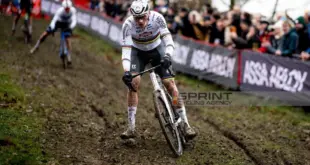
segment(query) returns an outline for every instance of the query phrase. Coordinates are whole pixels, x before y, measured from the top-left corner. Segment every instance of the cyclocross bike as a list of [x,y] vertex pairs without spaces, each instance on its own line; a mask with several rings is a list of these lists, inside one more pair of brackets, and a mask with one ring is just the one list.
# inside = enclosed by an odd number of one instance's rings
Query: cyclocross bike
[[63,68],[65,69],[68,68],[68,52],[69,54],[68,49],[66,43],[66,38],[71,36],[71,33],[66,30],[68,29],[62,29],[60,35],[61,35],[60,38],[61,38],[60,43],[60,54],[59,54],[63,64]]
[[135,75],[133,75],[133,78],[148,72],[150,73],[150,78],[152,82],[154,88],[153,95],[153,99],[156,112],[155,112],[164,135],[169,146],[173,152],[176,157],[178,157],[182,155],[184,146],[188,143],[188,139],[185,138],[184,129],[183,123],[181,119],[178,115],[173,108],[172,103],[172,98],[163,84],[159,76],[155,72],[154,70],[162,65],[158,65],[139,73]]
[[27,45],[29,43],[31,39],[31,35],[29,27],[30,23],[30,15],[27,13],[25,13],[24,20],[23,30],[24,36],[24,40]]

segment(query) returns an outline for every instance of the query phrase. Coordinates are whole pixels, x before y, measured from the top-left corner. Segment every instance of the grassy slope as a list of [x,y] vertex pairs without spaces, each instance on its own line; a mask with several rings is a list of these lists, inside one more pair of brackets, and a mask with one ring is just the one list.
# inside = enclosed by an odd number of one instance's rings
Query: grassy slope
[[30,107],[26,107],[26,103],[25,96],[23,89],[12,81],[9,75],[4,73],[0,73],[0,160],[1,164],[29,164],[34,165],[46,161],[41,149],[39,141],[41,130],[42,132],[42,126],[41,128],[42,120],[38,116],[27,113],[33,111]]

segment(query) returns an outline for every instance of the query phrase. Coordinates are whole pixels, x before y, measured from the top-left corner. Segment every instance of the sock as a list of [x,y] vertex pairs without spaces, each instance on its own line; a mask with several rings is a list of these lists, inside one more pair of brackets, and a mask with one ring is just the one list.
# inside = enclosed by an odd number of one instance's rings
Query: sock
[[12,26],[12,31],[16,29],[16,24],[14,22]]
[[42,41],[38,40],[35,46],[37,48],[38,48],[41,42]]
[[28,26],[29,32],[29,34],[32,34],[32,26],[30,25]]
[[188,121],[185,108],[180,108],[176,110],[176,111],[181,119],[182,119],[183,122],[189,126],[190,126],[188,122]]
[[67,56],[68,62],[71,62],[71,56],[68,52]]
[[135,129],[135,118],[137,107],[128,107],[128,123],[129,129],[134,131]]

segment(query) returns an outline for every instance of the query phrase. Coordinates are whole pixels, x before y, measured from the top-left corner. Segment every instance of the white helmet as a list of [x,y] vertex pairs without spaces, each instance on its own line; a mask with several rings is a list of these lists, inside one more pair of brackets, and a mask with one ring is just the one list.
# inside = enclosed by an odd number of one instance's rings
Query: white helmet
[[132,2],[130,9],[131,14],[135,17],[143,16],[144,15],[148,13],[149,11],[149,9],[148,0],[136,0]]
[[71,8],[72,7],[72,3],[71,0],[63,0],[62,5],[62,7],[67,8]]

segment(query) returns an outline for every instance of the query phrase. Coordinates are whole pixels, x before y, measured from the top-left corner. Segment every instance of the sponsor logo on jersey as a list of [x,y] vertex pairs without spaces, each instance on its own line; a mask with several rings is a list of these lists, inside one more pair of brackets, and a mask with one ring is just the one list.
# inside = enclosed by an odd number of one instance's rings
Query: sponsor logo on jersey
[[152,32],[143,32],[143,33],[138,35],[138,38],[146,38],[151,36],[152,34]]

